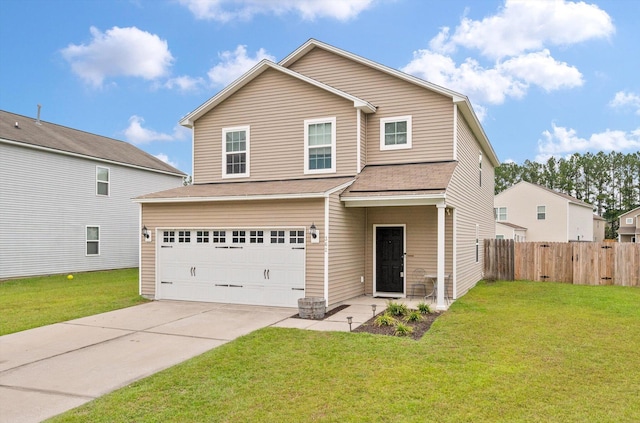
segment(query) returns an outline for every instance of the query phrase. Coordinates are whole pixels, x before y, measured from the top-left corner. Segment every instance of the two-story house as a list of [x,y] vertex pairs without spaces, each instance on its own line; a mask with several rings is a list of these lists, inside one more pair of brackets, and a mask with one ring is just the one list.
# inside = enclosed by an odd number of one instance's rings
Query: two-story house
[[162,190],[181,186],[184,173],[128,143],[0,110],[0,279],[26,276],[137,267],[139,263],[139,249],[141,234],[139,206],[130,200],[151,190]]
[[438,285],[437,308],[446,308],[445,296],[455,298],[465,294],[482,276],[482,239],[494,237],[493,202],[494,168],[499,162],[466,96],[318,41],[311,39],[277,64],[264,60],[181,120],[180,124],[193,129],[194,185],[138,197],[142,223],[154,232],[154,242],[142,243],[141,293],[147,297],[296,307],[300,297],[323,297],[329,307],[362,294],[393,298],[404,298],[417,268],[433,273]]
[[541,242],[594,241],[594,220],[593,207],[589,204],[563,193],[558,192],[536,184],[522,181],[496,195],[494,199],[494,213],[496,220],[496,233],[506,238],[510,238],[504,230],[506,224],[516,225],[522,231],[520,235],[526,234],[526,241]]
[[640,207],[639,207],[622,214],[619,219],[618,240],[620,242],[625,242],[640,243]]

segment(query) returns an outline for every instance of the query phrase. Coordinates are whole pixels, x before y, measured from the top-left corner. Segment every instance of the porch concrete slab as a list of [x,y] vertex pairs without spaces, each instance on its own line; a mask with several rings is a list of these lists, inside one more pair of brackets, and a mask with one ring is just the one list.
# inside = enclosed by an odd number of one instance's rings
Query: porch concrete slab
[[[370,305],[364,305],[359,304],[355,305],[352,305],[326,318],[325,321],[340,322],[347,322],[347,317],[352,317],[352,321],[355,323],[362,323],[368,320],[373,317],[372,309]],[[381,311],[384,307],[380,307],[377,311]]]
[[9,388],[0,386],[0,396],[2,404],[1,409],[0,421],[4,422],[21,423],[26,423],[39,422],[68,410],[79,406],[91,400],[89,397],[70,396],[56,393],[27,391],[19,389]]
[[218,308],[186,318],[152,328],[149,332],[168,334],[176,334],[188,336],[196,336],[222,340],[231,340],[266,326],[274,324],[289,317],[294,314],[294,309],[272,309],[268,307],[260,307],[256,306],[245,308],[241,306]]
[[155,301],[127,308],[99,314],[69,321],[67,323],[97,327],[103,327],[123,329],[136,331],[149,329],[160,325],[208,311],[221,308],[226,304],[217,303],[189,302],[185,301]]
[[19,367],[0,374],[0,385],[7,387],[16,387],[29,390],[55,392],[59,394],[86,397],[97,397],[176,364],[225,343],[226,341],[140,332],[136,332],[119,338]]
[[68,351],[75,350],[116,338],[130,333],[130,331],[115,329],[79,326],[60,323],[11,334],[0,337],[0,372],[62,354]]

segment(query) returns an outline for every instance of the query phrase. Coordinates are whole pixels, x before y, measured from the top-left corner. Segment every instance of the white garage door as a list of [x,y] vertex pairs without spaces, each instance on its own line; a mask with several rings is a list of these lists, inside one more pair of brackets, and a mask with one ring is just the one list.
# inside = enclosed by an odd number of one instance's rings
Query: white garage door
[[157,240],[159,249],[157,295],[158,299],[169,299],[296,307],[298,298],[304,297],[305,255],[305,230],[300,228],[268,229],[211,229],[161,230]]

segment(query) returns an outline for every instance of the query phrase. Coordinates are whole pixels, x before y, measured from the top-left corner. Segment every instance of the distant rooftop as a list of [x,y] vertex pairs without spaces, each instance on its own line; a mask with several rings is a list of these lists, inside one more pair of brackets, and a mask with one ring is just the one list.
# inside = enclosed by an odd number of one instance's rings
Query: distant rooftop
[[36,119],[0,110],[0,141],[11,142],[25,145],[25,147],[40,148],[64,154],[69,154],[83,156],[88,158],[118,163],[124,165],[147,169],[153,171],[181,176],[186,175],[181,171],[153,156],[126,142],[43,121],[36,122]]

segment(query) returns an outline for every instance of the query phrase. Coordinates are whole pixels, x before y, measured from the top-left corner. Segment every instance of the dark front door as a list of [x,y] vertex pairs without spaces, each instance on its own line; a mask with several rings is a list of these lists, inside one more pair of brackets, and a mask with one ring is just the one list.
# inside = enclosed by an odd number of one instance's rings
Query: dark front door
[[404,227],[376,227],[376,291],[388,293],[403,293],[404,253]]

